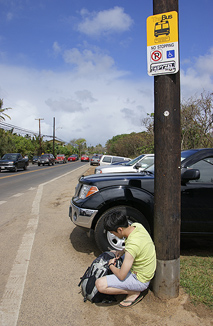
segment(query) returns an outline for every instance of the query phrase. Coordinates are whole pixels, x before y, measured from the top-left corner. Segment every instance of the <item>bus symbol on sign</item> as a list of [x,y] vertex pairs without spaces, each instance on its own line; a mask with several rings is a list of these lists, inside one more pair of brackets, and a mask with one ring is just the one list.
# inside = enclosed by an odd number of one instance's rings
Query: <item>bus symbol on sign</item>
[[157,51],[152,52],[151,57],[152,61],[158,62],[156,61],[158,61],[162,58],[162,54],[161,51],[155,50]]

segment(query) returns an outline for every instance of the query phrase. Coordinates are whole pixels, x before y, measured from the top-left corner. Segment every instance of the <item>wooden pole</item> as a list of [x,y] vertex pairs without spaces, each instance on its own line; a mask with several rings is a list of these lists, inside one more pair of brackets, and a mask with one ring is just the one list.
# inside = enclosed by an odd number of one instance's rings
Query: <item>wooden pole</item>
[[[157,258],[157,268],[155,277],[153,281],[153,290],[155,295],[163,299],[167,299],[179,296],[179,284],[180,274],[179,270],[180,250],[180,225],[181,203],[180,157],[181,151],[180,112],[180,76],[179,72],[175,74],[160,75],[154,77],[154,129],[155,151],[155,194],[154,217],[154,241],[156,246]],[[178,0],[153,0],[153,15],[173,11],[178,11]]]

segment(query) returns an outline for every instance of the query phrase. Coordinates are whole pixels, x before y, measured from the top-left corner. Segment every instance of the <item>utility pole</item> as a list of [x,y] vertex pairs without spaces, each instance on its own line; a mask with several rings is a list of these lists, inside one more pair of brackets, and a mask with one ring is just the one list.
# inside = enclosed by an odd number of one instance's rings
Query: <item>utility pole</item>
[[55,116],[53,119],[53,156],[55,156]]
[[[180,72],[175,73],[154,76],[154,130],[155,152],[155,193],[154,216],[154,239],[157,255],[157,267],[155,277],[153,281],[153,291],[156,296],[162,299],[169,299],[179,296],[180,264],[180,232],[181,210],[181,176],[180,165],[181,149],[180,114]],[[153,0],[153,14],[156,15],[173,11],[178,12],[178,0]],[[156,48],[161,48],[157,45]]]
[[41,155],[41,130],[40,121],[45,119],[42,118],[38,118],[40,119],[34,119],[39,121],[39,142],[40,146],[39,155]]

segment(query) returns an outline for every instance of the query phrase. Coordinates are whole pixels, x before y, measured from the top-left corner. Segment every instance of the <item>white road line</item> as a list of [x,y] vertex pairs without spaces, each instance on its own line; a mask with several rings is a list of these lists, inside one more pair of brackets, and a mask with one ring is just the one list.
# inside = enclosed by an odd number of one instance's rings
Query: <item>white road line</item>
[[28,268],[32,249],[39,220],[40,206],[40,202],[42,197],[43,189],[44,185],[56,180],[73,172],[81,168],[80,167],[59,177],[57,177],[49,181],[38,186],[37,192],[32,205],[31,216],[27,226],[27,228],[23,237],[10,273],[5,289],[1,303],[0,310],[1,318],[0,322],[0,326],[16,326],[17,324],[21,304],[27,275]]
[[18,193],[12,196],[13,197],[19,197],[23,195],[23,193]]
[[23,237],[21,244],[19,248],[6,286],[1,305],[1,326],[14,326],[17,324],[19,313],[21,303],[25,284],[29,262],[30,260],[31,252],[39,219],[39,213],[40,201],[42,196],[43,188],[43,183],[38,188],[34,201],[32,206],[31,217],[28,223],[27,228]]
[[8,201],[0,201],[0,205],[6,203]]

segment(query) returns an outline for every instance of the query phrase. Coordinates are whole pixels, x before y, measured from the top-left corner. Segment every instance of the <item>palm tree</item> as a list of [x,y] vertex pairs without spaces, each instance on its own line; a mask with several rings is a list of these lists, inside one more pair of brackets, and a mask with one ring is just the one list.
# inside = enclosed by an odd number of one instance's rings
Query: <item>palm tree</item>
[[5,120],[5,117],[9,118],[10,119],[11,119],[10,116],[5,113],[5,111],[10,109],[12,108],[3,108],[5,109],[2,108],[3,104],[3,100],[1,98],[0,101],[0,121],[3,120]]

